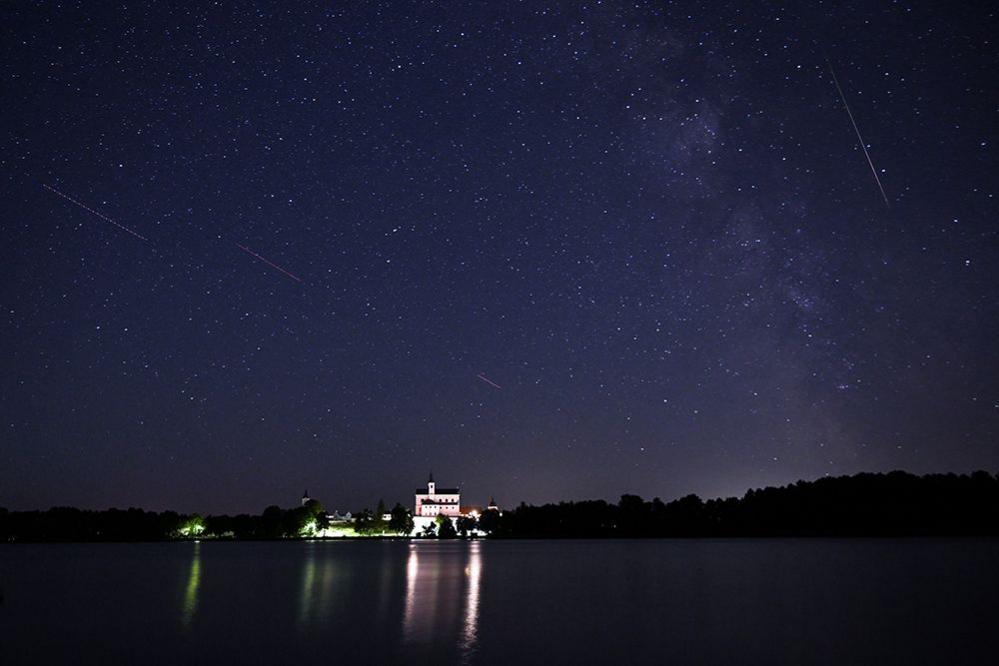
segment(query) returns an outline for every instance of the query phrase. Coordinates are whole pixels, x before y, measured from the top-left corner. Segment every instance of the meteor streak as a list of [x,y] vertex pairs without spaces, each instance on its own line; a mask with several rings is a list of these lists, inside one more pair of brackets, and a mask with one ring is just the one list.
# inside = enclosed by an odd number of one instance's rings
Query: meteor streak
[[149,242],[147,238],[97,211],[93,209],[52,187],[43,183],[42,186],[52,192],[115,226],[124,231],[144,241]]
[[497,389],[502,390],[502,387],[497,384],[486,377],[483,373],[479,373],[477,376],[479,379],[496,388]]
[[847,102],[843,91],[838,81],[831,63],[827,60],[828,65],[837,90],[846,109],[860,144],[885,203],[886,207],[890,207],[889,202],[872,160],[869,154],[853,115]]
[[238,243],[235,245],[245,252],[296,281],[300,283],[303,281],[300,278],[281,267],[277,265],[246,247]]

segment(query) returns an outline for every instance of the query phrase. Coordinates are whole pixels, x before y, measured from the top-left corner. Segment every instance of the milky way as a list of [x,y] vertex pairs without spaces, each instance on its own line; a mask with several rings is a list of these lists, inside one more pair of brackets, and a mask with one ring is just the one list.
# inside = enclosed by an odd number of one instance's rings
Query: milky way
[[[166,3],[17,3],[4,3],[0,20],[3,196],[0,506],[24,508],[61,504],[258,512],[268,504],[293,505],[305,486],[329,508],[354,509],[409,498],[428,468],[479,504],[616,496],[728,495],[750,487],[860,471],[999,469],[999,304],[996,181],[993,9],[867,2],[835,6],[692,3],[297,3],[253,10],[231,5],[179,9]],[[891,209],[877,196],[835,85],[845,90],[891,195]],[[44,188],[41,183],[142,234],[140,244]]]

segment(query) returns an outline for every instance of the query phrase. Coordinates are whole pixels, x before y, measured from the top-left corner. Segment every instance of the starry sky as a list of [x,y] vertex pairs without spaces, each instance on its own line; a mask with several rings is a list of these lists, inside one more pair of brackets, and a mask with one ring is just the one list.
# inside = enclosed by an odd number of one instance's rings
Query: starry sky
[[[856,472],[904,469],[917,473],[999,468],[999,272],[996,14],[985,3],[403,2],[187,3],[36,3],[8,0],[0,4],[0,239],[0,506],[14,508],[136,506],[207,512],[259,512],[266,504],[295,505],[304,488],[332,509],[411,500],[431,469],[442,486],[460,485],[469,503],[595,498],[741,495],[746,488]],[[843,99],[870,153],[869,165]]]

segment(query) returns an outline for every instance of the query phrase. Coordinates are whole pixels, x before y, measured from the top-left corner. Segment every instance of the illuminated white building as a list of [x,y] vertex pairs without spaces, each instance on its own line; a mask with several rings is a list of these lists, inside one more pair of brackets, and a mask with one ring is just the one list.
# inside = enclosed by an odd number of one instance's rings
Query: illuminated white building
[[414,518],[419,517],[427,517],[434,518],[439,515],[451,517],[457,517],[461,515],[460,500],[460,490],[456,488],[450,489],[437,488],[431,473],[426,487],[417,489],[415,496]]
[[[437,532],[437,520],[441,517],[449,519],[454,526],[457,519],[463,517],[477,519],[482,515],[484,509],[480,506],[461,506],[460,499],[460,490],[456,488],[438,488],[431,473],[425,488],[417,488],[414,501],[413,522],[414,526],[411,536],[425,535],[428,527]],[[482,532],[476,528],[467,532],[469,536],[483,536]],[[494,503],[490,499],[490,508],[495,508]]]

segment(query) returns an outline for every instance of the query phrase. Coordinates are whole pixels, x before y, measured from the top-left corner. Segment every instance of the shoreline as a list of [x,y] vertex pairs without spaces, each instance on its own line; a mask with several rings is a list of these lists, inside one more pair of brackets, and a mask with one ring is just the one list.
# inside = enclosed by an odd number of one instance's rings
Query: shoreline
[[311,537],[271,539],[199,538],[144,540],[23,540],[0,542],[0,546],[35,545],[70,545],[93,544],[121,545],[128,544],[190,544],[213,543],[287,543],[395,541],[436,543],[453,542],[505,542],[528,541],[619,541],[642,542],[665,541],[771,541],[784,540],[807,541],[869,541],[884,540],[917,541],[921,540],[986,541],[999,540],[999,534],[909,534],[905,535],[737,535],[677,536],[512,536],[438,538],[434,537],[376,536],[341,537]]

